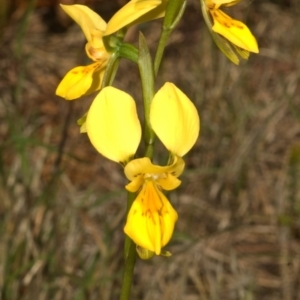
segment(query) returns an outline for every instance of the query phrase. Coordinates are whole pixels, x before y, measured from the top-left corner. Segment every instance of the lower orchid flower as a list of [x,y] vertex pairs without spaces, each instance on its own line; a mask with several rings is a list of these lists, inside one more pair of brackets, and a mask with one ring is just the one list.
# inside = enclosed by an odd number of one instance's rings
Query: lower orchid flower
[[162,249],[171,239],[178,216],[175,210],[163,192],[175,189],[182,183],[178,178],[182,173],[185,165],[182,158],[192,147],[198,138],[200,127],[199,117],[196,108],[184,93],[171,83],[166,83],[155,95],[152,101],[150,109],[150,124],[158,137],[170,153],[170,164],[166,166],[154,165],[148,157],[132,159],[139,145],[141,138],[141,126],[137,116],[135,102],[131,96],[124,92],[112,87],[106,87],[98,95],[93,102],[87,114],[86,125],[87,134],[94,147],[104,156],[125,166],[124,172],[130,183],[125,187],[129,191],[138,194],[129,211],[124,231],[137,245],[138,253],[143,249],[157,255],[163,254]]

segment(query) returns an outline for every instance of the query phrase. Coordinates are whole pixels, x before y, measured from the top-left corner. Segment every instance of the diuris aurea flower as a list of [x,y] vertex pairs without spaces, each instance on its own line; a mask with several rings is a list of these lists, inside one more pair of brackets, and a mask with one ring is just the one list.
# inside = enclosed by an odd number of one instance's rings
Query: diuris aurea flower
[[114,15],[108,23],[107,23],[95,12],[86,6],[82,5],[61,5],[62,9],[80,26],[86,38],[87,42],[85,48],[87,56],[95,62],[87,66],[78,66],[68,72],[60,83],[56,90],[56,94],[68,100],[72,100],[91,93],[100,89],[105,70],[111,55],[106,49],[103,42],[103,37],[115,33],[126,26],[149,21],[164,16],[167,0],[131,0]]
[[223,6],[228,7],[240,2],[240,0],[200,0],[203,15],[206,23],[215,42],[222,52],[235,64],[239,64],[239,59],[238,55],[245,59],[248,59],[250,52],[257,53],[259,52],[257,42],[248,27],[243,23],[237,20],[233,19],[222,11],[219,7]]
[[86,126],[88,137],[96,149],[104,156],[125,166],[124,172],[130,182],[125,188],[131,192],[139,192],[130,209],[124,231],[138,246],[159,255],[162,249],[170,240],[178,217],[177,213],[162,191],[175,189],[182,183],[178,178],[184,170],[184,162],[182,158],[192,147],[197,140],[200,128],[199,116],[195,107],[185,94],[171,83],[167,83],[155,94],[150,107],[150,123],[156,134],[171,154],[170,164],[166,166],[155,165],[147,157],[131,160],[137,149],[141,139],[141,126],[137,116],[135,101],[126,93],[112,87],[106,87],[98,95],[93,102],[87,114]]

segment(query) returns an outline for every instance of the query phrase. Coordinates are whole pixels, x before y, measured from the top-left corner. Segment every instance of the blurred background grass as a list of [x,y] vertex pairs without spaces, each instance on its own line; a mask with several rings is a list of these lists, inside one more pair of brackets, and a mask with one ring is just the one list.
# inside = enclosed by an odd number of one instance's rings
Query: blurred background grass
[[[157,89],[166,81],[173,81],[194,101],[201,115],[201,138],[186,158],[187,168],[182,177],[182,186],[169,195],[180,216],[173,239],[167,248],[174,254],[170,259],[158,257],[146,262],[137,261],[132,299],[157,300],[260,299],[285,300],[300,299],[300,126],[300,29],[298,0],[244,1],[229,10],[231,14],[247,23],[257,38],[260,46],[260,55],[251,55],[248,62],[238,67],[226,60],[213,43],[202,19],[198,1],[191,0],[179,28],[172,35],[158,81]],[[0,138],[0,300],[92,299],[111,300],[118,299],[123,266],[122,251],[126,195],[124,191],[125,180],[121,167],[99,156],[92,147],[84,134],[79,134],[76,120],[84,114],[91,102],[93,96],[70,103],[54,95],[56,86],[68,70],[75,66],[88,63],[83,50],[85,43],[82,33],[60,9],[56,0],[0,0]],[[140,88],[137,68],[131,63],[123,60],[115,84],[140,100]],[[160,21],[130,29],[128,41],[136,41],[139,29],[143,31],[153,51],[159,36]],[[80,1],[95,9],[107,20],[125,1]]]

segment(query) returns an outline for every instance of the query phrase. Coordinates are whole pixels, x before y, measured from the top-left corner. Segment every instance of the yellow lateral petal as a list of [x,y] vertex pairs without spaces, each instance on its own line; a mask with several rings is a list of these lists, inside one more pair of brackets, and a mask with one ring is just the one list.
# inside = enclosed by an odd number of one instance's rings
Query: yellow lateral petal
[[151,104],[150,113],[150,122],[153,129],[162,142],[170,152],[181,157],[187,153],[195,143],[198,137],[200,128],[200,123],[198,113],[194,105],[184,93],[171,83],[166,83],[156,94]]
[[236,4],[242,0],[205,0],[208,2],[213,3],[218,7],[222,6],[220,5],[228,6],[232,6]]
[[109,35],[113,33],[130,24],[132,25],[134,24],[146,22],[163,16],[165,11],[167,0],[131,0],[116,13],[111,19],[108,23],[105,35]]
[[87,66],[80,66],[73,69],[68,72],[62,80],[58,86],[56,90],[56,95],[60,96],[68,100],[73,100],[85,95],[91,94],[91,93],[100,89],[102,80],[104,73],[104,68],[102,68],[101,62],[97,62]]
[[[129,191],[133,193],[138,191],[140,189],[144,182],[144,177],[141,173],[140,175],[138,175],[134,178],[133,179],[129,184],[127,184],[125,188]],[[130,162],[126,165],[127,166]]]
[[126,162],[135,154],[141,138],[141,127],[138,119],[135,102],[130,95],[113,87],[110,86],[103,89],[94,100],[90,108],[87,116],[86,125],[87,133],[92,144],[102,155],[116,162]]
[[259,52],[257,42],[255,38],[252,34],[248,27],[243,23],[237,20],[233,19],[223,12],[219,10],[212,10],[211,13],[214,20],[214,25],[212,28],[213,31],[221,35],[227,39],[232,43],[237,46],[243,49],[252,52],[257,53]]
[[169,190],[173,190],[180,186],[181,182],[178,178],[169,173],[167,173],[166,176],[161,177],[158,179],[157,180],[157,185],[164,190],[171,191]]
[[173,163],[171,165],[167,166],[161,166],[152,164],[151,160],[149,158],[145,157],[143,158],[135,159],[129,162],[125,167],[124,172],[127,178],[131,181],[135,180],[140,174],[156,174],[158,178],[162,174],[170,173],[174,176],[177,177],[181,175],[184,169],[185,164],[182,158],[178,157],[175,158]]
[[99,36],[102,36],[106,29],[107,24],[106,23],[99,15],[92,10],[86,6],[82,5],[64,5],[60,4],[60,5],[65,12],[80,26],[88,42],[92,42],[92,34],[95,35],[97,31]]

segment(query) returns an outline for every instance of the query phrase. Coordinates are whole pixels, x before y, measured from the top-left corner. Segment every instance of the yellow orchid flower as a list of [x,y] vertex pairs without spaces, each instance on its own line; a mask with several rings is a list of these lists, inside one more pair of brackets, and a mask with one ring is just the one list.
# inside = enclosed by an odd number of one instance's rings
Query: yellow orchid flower
[[134,159],[125,166],[125,175],[131,181],[125,188],[131,192],[138,192],[138,196],[133,203],[127,217],[127,221],[124,230],[127,235],[138,245],[143,248],[152,251],[157,255],[161,255],[161,248],[165,246],[171,238],[178,216],[176,212],[166,197],[161,190],[172,190],[178,187],[181,182],[177,177],[183,172],[184,166],[184,162],[182,158],[175,156],[174,161],[170,166],[163,167],[152,164],[149,158]]
[[222,52],[235,64],[239,64],[239,56],[245,59],[248,59],[250,52],[257,53],[259,52],[257,42],[248,27],[243,23],[237,20],[233,19],[222,11],[219,7],[223,6],[231,6],[241,1],[239,0],[200,0],[203,16],[211,34],[215,42]]
[[126,165],[124,171],[127,178],[131,181],[126,187],[127,191],[138,192],[138,195],[129,211],[124,231],[141,249],[146,249],[158,255],[162,254],[161,250],[170,240],[178,217],[176,212],[161,190],[172,190],[178,187],[181,182],[177,177],[183,172],[184,162],[181,157],[187,153],[195,143],[198,137],[200,128],[199,116],[195,107],[185,94],[180,91],[173,83],[167,83],[155,94],[150,107],[150,122],[153,129],[159,138],[171,154],[171,164],[167,166],[153,165],[149,158],[143,158],[131,160],[139,144],[141,137],[141,127],[137,117],[135,102],[129,95],[112,87],[106,87],[101,91],[92,104],[87,115],[86,124],[87,134],[95,148],[103,155],[112,160]]
[[60,83],[56,90],[56,94],[68,100],[73,100],[85,95],[89,94],[100,89],[106,66],[112,54],[105,49],[102,38],[104,36],[112,34],[129,25],[145,22],[164,16],[167,0],[132,0],[120,9],[111,19],[107,24],[96,12],[83,5],[61,5],[62,9],[80,26],[86,38],[87,42],[85,49],[88,57],[95,62],[87,66],[80,66],[73,69],[68,72]]

